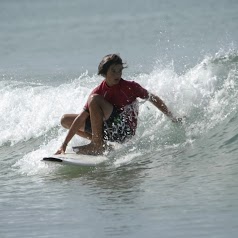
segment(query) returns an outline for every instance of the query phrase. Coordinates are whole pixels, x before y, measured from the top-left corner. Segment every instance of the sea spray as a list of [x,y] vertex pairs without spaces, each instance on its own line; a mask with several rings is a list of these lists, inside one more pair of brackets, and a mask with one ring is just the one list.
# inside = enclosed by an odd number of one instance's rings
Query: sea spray
[[87,96],[91,89],[74,84],[76,83],[63,84],[56,87],[39,85],[25,85],[20,82],[18,83],[14,81],[7,84],[4,81],[5,86],[1,88],[0,97],[1,102],[0,107],[1,122],[0,129],[1,135],[0,144],[9,143],[12,145],[22,141],[27,141],[33,138],[39,137],[45,134],[50,130],[58,126],[60,121],[60,117],[65,113],[79,113],[87,99]]
[[[135,80],[151,92],[161,97],[173,113],[179,117],[186,117],[185,121],[181,124],[173,123],[149,102],[140,100],[140,108],[137,133],[131,141],[123,145],[115,145],[116,149],[111,155],[111,159],[119,159],[124,164],[131,161],[132,155],[140,155],[141,158],[149,154],[160,153],[164,150],[175,148],[183,147],[208,134],[214,127],[222,125],[223,121],[232,117],[237,111],[237,65],[236,54],[232,56],[206,56],[203,61],[199,63],[183,74],[177,74],[172,67],[155,69],[149,74],[141,74],[130,76],[126,79]],[[39,148],[23,157],[25,161],[31,159],[40,160],[40,156],[36,156],[37,152],[40,155],[55,152],[62,142],[67,132],[59,126],[61,116],[65,113],[78,113],[82,108],[90,92],[103,79],[95,75],[90,76],[86,73],[66,84],[62,84],[56,87],[34,86],[26,86],[18,88],[9,89],[1,91],[1,97],[5,103],[5,107],[1,106],[1,109],[5,114],[1,131],[3,135],[1,143],[9,142],[15,144],[21,141],[26,141],[32,138],[45,135]],[[75,136],[68,146],[68,151],[70,151],[72,146],[88,143],[87,140]],[[49,131],[55,128],[55,135],[49,135]],[[114,165],[120,164],[120,161]]]

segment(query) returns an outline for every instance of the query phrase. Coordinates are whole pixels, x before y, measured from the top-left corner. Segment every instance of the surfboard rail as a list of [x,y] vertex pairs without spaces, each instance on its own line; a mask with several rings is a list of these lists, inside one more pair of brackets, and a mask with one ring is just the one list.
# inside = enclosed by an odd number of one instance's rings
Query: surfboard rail
[[42,161],[53,163],[57,163],[74,165],[83,166],[96,166],[103,163],[107,161],[109,159],[105,156],[97,156],[87,155],[72,153],[64,153],[66,154],[53,155],[46,157],[43,158]]

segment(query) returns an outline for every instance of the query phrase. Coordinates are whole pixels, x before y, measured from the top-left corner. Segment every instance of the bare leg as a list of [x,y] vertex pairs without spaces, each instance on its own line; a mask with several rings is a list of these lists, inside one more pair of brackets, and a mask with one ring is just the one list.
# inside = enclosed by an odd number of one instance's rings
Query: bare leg
[[61,147],[57,150],[56,154],[61,154],[65,152],[67,145],[74,135],[77,134],[85,138],[90,139],[92,138],[92,135],[90,133],[84,132],[85,122],[89,115],[89,113],[85,111],[80,112],[82,113],[76,114],[67,114],[62,117],[61,122],[62,125],[69,130]]
[[92,131],[92,140],[90,144],[83,146],[78,147],[78,153],[96,155],[104,153],[105,147],[103,140],[103,122],[104,118],[105,120],[109,118],[112,112],[113,108],[114,107],[101,96],[95,94],[90,97],[89,102],[89,108],[91,121]]
[[[79,114],[66,114],[62,116],[61,120],[61,124],[64,128],[69,129],[70,129],[71,126],[74,121],[78,115]],[[84,138],[91,140],[92,138],[92,137],[91,133],[87,132],[84,131],[85,123],[84,121],[82,124],[82,127],[78,129],[79,130],[75,133],[78,135]]]

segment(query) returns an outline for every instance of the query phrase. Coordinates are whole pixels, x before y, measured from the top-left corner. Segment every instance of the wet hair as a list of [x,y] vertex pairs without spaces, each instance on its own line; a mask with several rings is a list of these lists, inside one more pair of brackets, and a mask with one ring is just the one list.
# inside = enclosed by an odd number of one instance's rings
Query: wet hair
[[98,75],[106,76],[108,70],[111,65],[115,64],[115,65],[119,64],[123,66],[123,68],[126,68],[127,67],[125,63],[123,63],[121,57],[117,54],[109,54],[105,56],[104,56],[100,63],[98,67]]

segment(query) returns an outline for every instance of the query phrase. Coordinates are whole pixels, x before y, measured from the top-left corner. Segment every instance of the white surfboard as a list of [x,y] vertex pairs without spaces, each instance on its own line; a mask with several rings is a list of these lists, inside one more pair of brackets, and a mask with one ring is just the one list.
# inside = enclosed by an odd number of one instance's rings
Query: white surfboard
[[109,159],[108,158],[104,156],[97,156],[87,155],[72,153],[67,153],[65,154],[53,155],[49,157],[45,157],[44,156],[43,161],[48,161],[48,162],[65,164],[83,166],[96,166],[105,162]]

